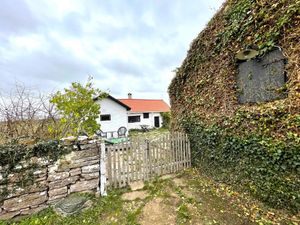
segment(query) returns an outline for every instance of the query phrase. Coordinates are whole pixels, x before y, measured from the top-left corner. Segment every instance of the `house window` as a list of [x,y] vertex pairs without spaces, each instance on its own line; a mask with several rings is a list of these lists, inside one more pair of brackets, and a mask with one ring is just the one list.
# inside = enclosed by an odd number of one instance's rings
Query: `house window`
[[149,113],[143,113],[143,118],[145,119],[149,118]]
[[128,123],[133,123],[140,122],[140,116],[128,116]]
[[111,119],[111,115],[110,114],[106,114],[104,115],[100,115],[100,121],[110,121]]

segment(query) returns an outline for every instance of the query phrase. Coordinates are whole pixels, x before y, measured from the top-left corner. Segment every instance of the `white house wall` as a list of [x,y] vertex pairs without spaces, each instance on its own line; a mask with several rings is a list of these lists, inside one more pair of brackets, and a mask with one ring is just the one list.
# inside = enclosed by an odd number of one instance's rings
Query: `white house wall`
[[[145,119],[143,117],[143,113],[138,113],[128,112],[128,116],[140,116],[141,120],[140,122],[130,123],[128,123],[128,129],[140,129],[141,127],[141,125],[146,125],[150,127],[148,128],[154,128],[154,118],[155,116],[159,116],[160,125],[159,127],[163,126],[162,125],[162,117],[160,113],[158,112],[149,112],[149,118]],[[147,113],[146,111],[145,113]]]
[[100,109],[101,115],[108,114],[112,115],[111,116],[111,120],[109,121],[100,121],[99,117],[97,121],[101,126],[101,130],[105,132],[110,131],[117,131],[120,127],[124,126],[128,129],[127,125],[128,123],[127,113],[127,109],[114,101],[108,98],[106,98],[99,101],[98,100],[98,104],[100,104]]

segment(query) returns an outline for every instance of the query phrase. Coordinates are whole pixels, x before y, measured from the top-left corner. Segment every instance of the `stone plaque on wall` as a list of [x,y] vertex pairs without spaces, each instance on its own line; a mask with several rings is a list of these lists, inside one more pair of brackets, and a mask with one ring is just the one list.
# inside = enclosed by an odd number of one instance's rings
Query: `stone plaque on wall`
[[281,51],[278,49],[265,54],[263,57],[259,58],[252,59],[248,61],[240,63],[238,67],[237,85],[238,89],[238,99],[239,103],[254,103],[272,101],[278,99],[286,98],[287,94],[284,89],[286,81],[285,72],[285,59]]

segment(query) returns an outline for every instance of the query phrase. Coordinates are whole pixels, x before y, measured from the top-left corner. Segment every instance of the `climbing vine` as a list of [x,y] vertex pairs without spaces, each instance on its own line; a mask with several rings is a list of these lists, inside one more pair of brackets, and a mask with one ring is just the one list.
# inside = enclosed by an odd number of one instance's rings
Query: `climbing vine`
[[284,208],[296,213],[300,210],[300,150],[300,144],[293,141],[287,141],[285,142],[272,139],[253,134],[243,137],[238,137],[217,126],[213,126],[207,127],[194,121],[186,121],[184,127],[190,136],[193,158],[193,164],[202,168],[206,172],[220,181],[234,185],[243,191],[248,191],[256,197],[271,206],[277,208]]
[[233,1],[226,11],[224,17],[226,21],[225,29],[218,33],[216,41],[217,44],[215,49],[218,53],[222,49],[226,48],[227,44],[234,40],[242,42],[242,47],[247,47],[250,45],[256,45],[261,51],[263,53],[273,48],[278,40],[284,29],[290,29],[289,25],[300,11],[300,1],[281,0],[279,1],[263,1],[247,0],[243,0],[241,1]]
[[[205,172],[218,180],[231,184],[235,187],[251,193],[255,197],[274,207],[287,209],[292,212],[297,213],[300,209],[300,150],[300,92],[299,67],[300,61],[299,54],[300,44],[298,40],[300,32],[300,0],[228,0],[193,42],[183,63],[176,71],[176,75],[169,87],[169,91],[172,108],[172,123],[174,129],[183,129],[188,133],[191,140],[194,165],[202,167]],[[288,94],[285,99],[262,103],[240,105],[237,100],[238,91],[236,81],[238,68],[235,57],[236,53],[247,48],[255,48],[262,56],[272,50],[275,46],[279,47],[287,59],[286,74],[288,79],[284,89]]]
[[48,142],[44,142],[38,143],[32,146],[23,145],[23,144],[12,143],[4,145],[0,145],[0,185],[0,203],[8,195],[13,191],[8,189],[8,185],[13,183],[9,179],[9,175],[14,174],[18,175],[22,179],[18,179],[13,182],[15,186],[23,188],[28,186],[34,183],[34,171],[43,168],[36,159],[41,159],[45,161],[52,162],[56,161],[63,155],[69,152],[70,149],[61,145],[58,141],[50,141]]

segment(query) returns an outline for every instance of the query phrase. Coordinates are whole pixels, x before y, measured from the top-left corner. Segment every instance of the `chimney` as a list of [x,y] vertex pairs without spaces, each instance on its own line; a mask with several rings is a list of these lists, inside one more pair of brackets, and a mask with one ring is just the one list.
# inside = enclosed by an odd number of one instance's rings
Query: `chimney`
[[128,93],[128,99],[132,99],[132,94],[130,93]]

